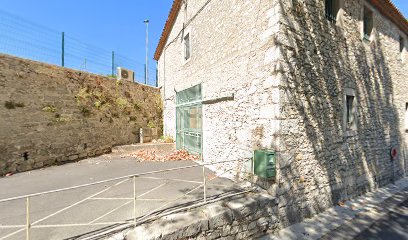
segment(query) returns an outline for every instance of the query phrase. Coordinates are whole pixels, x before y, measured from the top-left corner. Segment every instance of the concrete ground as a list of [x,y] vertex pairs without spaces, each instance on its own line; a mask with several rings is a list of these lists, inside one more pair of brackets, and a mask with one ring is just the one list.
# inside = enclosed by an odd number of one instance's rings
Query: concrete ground
[[[30,198],[30,222],[33,227],[30,232],[31,239],[83,239],[101,231],[117,226],[112,223],[133,219],[133,179],[123,179],[108,183],[39,196]],[[85,160],[75,163],[22,173],[0,179],[0,200],[23,195],[69,187],[139,173],[193,165],[192,161],[168,162],[137,162],[134,158],[126,157],[116,153]],[[162,212],[161,206],[167,211],[177,206],[192,202],[203,201],[203,187],[200,186],[203,180],[202,167],[153,174],[136,178],[136,212],[137,218],[159,209],[156,214]],[[21,226],[11,229],[3,228],[7,225],[26,225],[26,216],[25,199],[0,203],[0,239],[26,239],[25,228]],[[214,178],[214,174],[207,169],[206,173],[208,183],[207,190],[208,197],[213,196],[236,190],[232,182],[226,179]],[[51,226],[60,224],[86,224],[88,223],[108,223],[94,226]],[[45,225],[53,227],[37,228]],[[188,196],[182,196],[186,193],[191,192]],[[180,198],[173,203],[172,200]]]
[[[276,233],[269,234],[261,238],[263,240],[278,240],[282,239],[289,240],[311,240],[356,239],[406,239],[406,231],[408,225],[407,216],[408,218],[406,205],[408,197],[408,177],[391,184],[347,202],[342,206],[335,206],[312,218],[285,228]],[[384,236],[388,234],[394,234],[395,238],[379,238],[379,236]],[[382,229],[387,226],[390,229]]]
[[405,202],[389,213],[384,217],[372,225],[366,230],[359,234],[355,239],[358,240],[372,239],[373,240],[408,240],[408,199]]

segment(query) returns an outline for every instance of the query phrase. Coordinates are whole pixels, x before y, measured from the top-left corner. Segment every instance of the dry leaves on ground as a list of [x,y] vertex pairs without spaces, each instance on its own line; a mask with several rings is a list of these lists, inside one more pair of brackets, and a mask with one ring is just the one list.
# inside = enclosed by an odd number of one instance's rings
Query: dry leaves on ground
[[160,162],[169,161],[183,161],[188,160],[192,161],[199,160],[199,156],[193,155],[188,152],[189,151],[183,150],[178,150],[166,155],[161,154],[159,151],[155,150],[142,149],[144,150],[139,150],[134,153],[130,154],[131,157],[135,157],[137,159],[142,162],[147,161],[162,161]]

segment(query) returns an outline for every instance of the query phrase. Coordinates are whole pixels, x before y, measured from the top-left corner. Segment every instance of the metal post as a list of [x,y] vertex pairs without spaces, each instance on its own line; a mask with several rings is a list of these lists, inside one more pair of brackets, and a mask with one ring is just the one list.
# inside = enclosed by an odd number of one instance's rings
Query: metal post
[[28,196],[26,199],[26,240],[29,240],[30,238],[30,200]]
[[65,65],[65,34],[66,33],[62,32],[62,57],[61,62],[62,60],[61,64],[63,68]]
[[145,84],[147,84],[148,80],[148,39],[149,27],[148,29],[149,24],[149,20],[148,19],[143,22],[146,24],[146,58],[145,73],[146,71],[145,78]]
[[134,207],[133,205],[134,209],[134,225],[136,228],[136,176],[133,176],[133,199]]
[[116,52],[112,51],[112,71],[111,75],[113,75],[110,77],[114,77],[115,73],[114,75],[115,71],[115,53]]
[[252,170],[251,168],[252,172],[252,183],[255,183],[255,162],[254,164],[255,160],[255,153],[253,150],[252,163]]
[[144,72],[145,80],[145,84],[147,84],[147,73],[146,64],[144,64]]
[[[208,202],[207,201],[206,185],[206,180],[205,171],[205,167],[203,164],[202,172],[203,170],[203,180],[204,196],[204,203]],[[203,163],[204,164],[204,161]]]
[[158,63],[156,63],[156,82],[155,86],[158,87]]

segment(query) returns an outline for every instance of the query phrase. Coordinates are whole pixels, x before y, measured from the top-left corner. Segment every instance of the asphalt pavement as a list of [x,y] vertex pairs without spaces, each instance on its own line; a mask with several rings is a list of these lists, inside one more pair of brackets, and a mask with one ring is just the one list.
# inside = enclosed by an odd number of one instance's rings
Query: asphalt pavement
[[[29,198],[29,207],[31,228],[29,234],[31,239],[84,239],[94,234],[116,226],[116,222],[131,221],[134,217],[134,184],[132,178],[126,178],[98,185],[43,195]],[[70,187],[135,174],[185,166],[198,165],[190,161],[158,162],[138,162],[133,158],[117,154],[110,154],[77,162],[18,174],[8,177],[0,178],[0,200],[24,195]],[[203,197],[203,174],[201,167],[151,174],[136,178],[135,185],[137,199],[136,204],[136,215],[138,219],[150,213],[158,214],[177,207],[201,201]],[[0,202],[0,239],[26,239],[26,233],[27,211],[26,206],[27,198],[5,202]],[[207,189],[208,198],[234,190],[233,183],[226,179],[214,178],[215,174],[207,169],[206,176],[208,182]],[[93,223],[93,226],[85,226]]]
[[385,217],[376,222],[372,225],[366,230],[359,234],[354,240],[368,240],[366,239],[375,240],[408,240],[408,199],[405,202],[392,211]]

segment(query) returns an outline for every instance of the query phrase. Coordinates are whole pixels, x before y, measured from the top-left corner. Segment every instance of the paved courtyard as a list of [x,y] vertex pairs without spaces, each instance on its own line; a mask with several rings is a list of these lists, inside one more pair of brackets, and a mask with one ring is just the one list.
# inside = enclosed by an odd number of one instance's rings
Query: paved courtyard
[[[30,230],[31,239],[86,239],[94,234],[118,226],[113,223],[134,219],[133,200],[134,191],[133,179],[126,178],[103,184],[38,196],[30,198],[30,222],[34,228]],[[0,179],[0,200],[35,193],[70,187],[133,174],[186,166],[197,165],[192,161],[169,162],[137,162],[134,158],[124,157],[117,154],[110,154],[73,163],[22,173]],[[139,218],[151,212],[161,213],[183,206],[187,203],[201,202],[203,198],[203,189],[201,185],[203,180],[202,168],[198,167],[152,174],[136,178],[136,214]],[[25,239],[26,235],[25,229],[22,225],[26,225],[26,198],[7,202],[0,203],[0,239]],[[207,169],[206,174],[208,183],[207,192],[209,198],[217,196],[233,191],[237,191],[231,180],[215,178],[213,173]],[[76,226],[54,226],[61,224],[76,224]],[[88,226],[77,226],[90,223],[102,225]],[[17,225],[16,228],[4,228],[6,225]],[[184,197],[184,193],[190,193]]]

